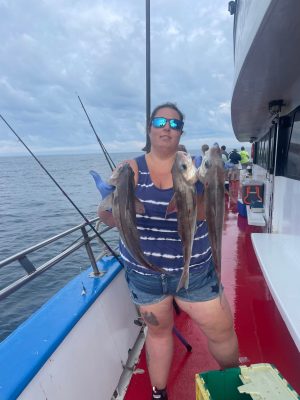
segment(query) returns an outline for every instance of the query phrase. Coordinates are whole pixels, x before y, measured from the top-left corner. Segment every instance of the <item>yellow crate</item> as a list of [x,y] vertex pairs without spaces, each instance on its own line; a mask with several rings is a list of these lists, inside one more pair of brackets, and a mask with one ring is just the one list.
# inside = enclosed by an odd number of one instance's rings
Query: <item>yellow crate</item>
[[196,377],[196,400],[209,400],[211,399],[210,394],[206,388],[204,379],[197,374]]
[[274,365],[265,363],[254,364],[249,367],[241,366],[241,373],[240,377],[244,384],[237,389],[242,393],[249,393],[254,400],[266,399],[267,400],[297,400],[300,398],[297,394],[279,372]]
[[249,367],[243,366],[240,368],[232,368],[220,371],[208,371],[196,375],[196,400],[258,400],[262,399],[267,400],[300,400],[299,396],[282,376],[274,366],[270,364],[265,364],[254,364]]

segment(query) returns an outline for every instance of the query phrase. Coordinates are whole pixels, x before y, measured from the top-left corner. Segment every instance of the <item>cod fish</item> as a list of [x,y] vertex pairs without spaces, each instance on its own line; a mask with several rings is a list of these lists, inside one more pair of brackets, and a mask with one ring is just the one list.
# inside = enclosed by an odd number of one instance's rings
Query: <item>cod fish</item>
[[145,212],[143,204],[135,195],[134,172],[129,163],[125,162],[119,165],[113,173],[108,182],[111,185],[115,186],[115,190],[109,196],[105,198],[104,202],[100,204],[100,209],[107,209],[111,205],[115,222],[122,240],[131,256],[141,265],[158,272],[163,272],[163,270],[149,262],[140,248],[140,239],[136,224],[136,212],[142,214]]
[[167,208],[167,214],[177,211],[178,233],[181,239],[183,250],[183,255],[184,265],[183,270],[177,289],[178,292],[182,287],[188,288],[189,282],[189,268],[192,251],[194,236],[196,228],[197,212],[196,198],[197,199],[195,184],[198,179],[197,174],[197,170],[194,165],[190,155],[182,151],[178,151],[172,168],[174,195]]
[[205,207],[206,219],[208,227],[208,231],[212,252],[212,256],[219,283],[219,287],[221,282],[221,258],[222,236],[224,216],[224,195],[225,191],[224,182],[224,167],[219,146],[215,145],[206,152],[201,165],[198,170],[198,176],[204,185]]

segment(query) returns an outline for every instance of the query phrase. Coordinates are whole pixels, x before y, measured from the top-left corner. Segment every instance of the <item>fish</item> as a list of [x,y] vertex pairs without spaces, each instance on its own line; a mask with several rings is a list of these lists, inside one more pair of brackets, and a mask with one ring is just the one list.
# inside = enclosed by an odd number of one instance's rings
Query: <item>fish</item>
[[206,152],[201,165],[198,170],[198,178],[204,185],[205,212],[208,229],[208,234],[212,251],[212,257],[219,283],[219,287],[221,290],[221,260],[222,238],[224,216],[225,200],[225,181],[224,164],[221,156],[221,152],[218,145],[214,145]]
[[104,200],[100,205],[100,209],[112,208],[112,213],[121,238],[128,251],[137,263],[154,271],[164,273],[164,270],[152,264],[145,256],[140,246],[140,238],[136,222],[136,213],[143,214],[145,213],[144,205],[135,195],[135,191],[134,172],[128,162],[123,162],[116,167],[108,181],[108,184],[115,187],[114,191],[104,199]]
[[176,154],[175,160],[171,170],[173,181],[174,194],[167,208],[167,214],[177,211],[177,219],[178,233],[181,240],[183,251],[183,260],[184,262],[183,271],[176,291],[178,291],[183,287],[187,289],[189,284],[189,268],[192,252],[194,237],[196,229],[197,213],[197,197],[195,184],[198,179],[197,170],[193,163],[191,156],[189,154],[179,150]]

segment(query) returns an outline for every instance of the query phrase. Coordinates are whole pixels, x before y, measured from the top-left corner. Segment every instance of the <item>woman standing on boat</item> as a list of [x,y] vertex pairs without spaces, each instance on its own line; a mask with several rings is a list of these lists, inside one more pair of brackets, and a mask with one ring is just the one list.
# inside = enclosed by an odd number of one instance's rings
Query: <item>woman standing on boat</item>
[[[151,145],[148,153],[129,162],[135,174],[136,194],[145,206],[145,214],[137,216],[137,226],[141,239],[141,248],[151,263],[164,269],[167,273],[163,274],[151,271],[140,265],[133,259],[121,242],[120,250],[126,269],[126,277],[133,302],[139,306],[140,312],[148,328],[146,340],[147,363],[153,390],[152,399],[167,399],[166,387],[173,354],[173,299],[197,324],[207,337],[210,352],[222,368],[238,366],[238,345],[230,309],[224,293],[220,302],[218,281],[212,263],[211,252],[204,213],[203,194],[203,186],[197,183],[197,226],[193,246],[192,261],[190,265],[190,281],[188,289],[182,288],[176,293],[176,289],[183,269],[182,245],[178,233],[176,216],[165,217],[167,207],[174,193],[173,189],[172,168],[183,129],[183,114],[174,103],[166,103],[155,108],[151,115],[148,133]],[[109,225],[114,226],[113,216],[107,211],[101,211],[100,218]]]

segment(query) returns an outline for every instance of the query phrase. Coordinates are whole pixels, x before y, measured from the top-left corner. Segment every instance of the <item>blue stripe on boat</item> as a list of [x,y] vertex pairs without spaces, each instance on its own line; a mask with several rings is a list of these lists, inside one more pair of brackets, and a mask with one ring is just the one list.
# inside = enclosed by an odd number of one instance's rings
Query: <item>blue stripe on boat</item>
[[[100,278],[90,278],[91,268],[85,271],[75,278],[56,294],[0,344],[0,400],[7,400],[16,399],[53,353],[75,325],[104,290],[120,271],[122,267],[118,261],[114,257],[110,256],[104,258],[97,263],[99,270],[107,272]],[[82,295],[83,284],[86,290],[86,294]]]

